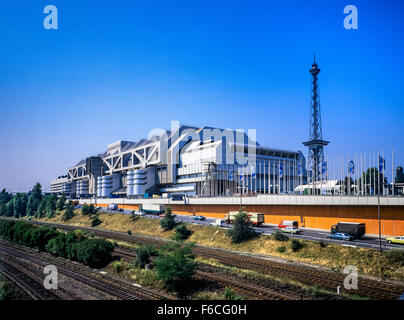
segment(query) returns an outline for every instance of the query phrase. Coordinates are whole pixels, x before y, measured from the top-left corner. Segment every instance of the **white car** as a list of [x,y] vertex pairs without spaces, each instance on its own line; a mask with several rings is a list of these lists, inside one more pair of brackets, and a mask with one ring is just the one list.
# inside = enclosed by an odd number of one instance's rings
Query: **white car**
[[134,209],[133,214],[139,216],[144,216],[145,214],[145,212],[139,210],[135,210]]
[[297,234],[301,232],[301,229],[290,226],[282,228],[278,229],[282,232],[294,234]]
[[225,221],[222,219],[218,219],[211,223],[212,226],[223,226],[225,225]]

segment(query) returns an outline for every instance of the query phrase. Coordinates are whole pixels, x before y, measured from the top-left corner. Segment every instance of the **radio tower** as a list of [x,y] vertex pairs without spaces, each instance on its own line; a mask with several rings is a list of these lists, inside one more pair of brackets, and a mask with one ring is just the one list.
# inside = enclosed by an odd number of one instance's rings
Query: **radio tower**
[[303,143],[303,145],[309,147],[308,162],[309,167],[312,171],[312,182],[320,180],[321,172],[321,168],[324,158],[323,147],[329,144],[329,142],[322,139],[322,133],[321,116],[319,96],[317,83],[318,81],[318,75],[320,72],[315,60],[315,54],[314,57],[314,62],[311,69],[309,71],[312,76],[312,95],[310,113],[310,118],[309,141]]

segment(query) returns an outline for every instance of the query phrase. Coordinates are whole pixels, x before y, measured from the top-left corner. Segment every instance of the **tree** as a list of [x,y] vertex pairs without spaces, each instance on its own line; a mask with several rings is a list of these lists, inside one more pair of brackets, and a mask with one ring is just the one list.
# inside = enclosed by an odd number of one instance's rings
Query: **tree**
[[7,192],[6,189],[3,189],[0,193],[0,216],[6,216],[7,214],[7,206],[8,202],[12,199],[12,194]]
[[403,167],[399,166],[396,169],[395,179],[395,183],[404,183],[404,176]]
[[114,245],[110,242],[106,240],[102,239],[86,239],[81,242],[77,244],[77,255],[78,261],[83,263],[88,266],[92,268],[98,268],[104,266],[111,261],[112,256],[111,255],[114,249]]
[[164,231],[172,230],[175,227],[176,223],[174,219],[175,215],[172,214],[172,211],[170,207],[167,207],[166,210],[164,218],[160,221],[160,225],[162,229],[163,228]]
[[61,193],[63,194],[58,198],[56,205],[57,210],[61,211],[65,208],[66,204],[66,197],[65,193]]
[[74,207],[72,201],[69,201],[67,205],[64,213],[62,217],[62,220],[65,221],[70,220],[74,215]]
[[242,241],[251,239],[257,236],[257,234],[253,228],[249,225],[248,221],[249,221],[247,213],[243,212],[241,208],[236,216],[235,216],[232,228],[228,230],[228,235],[232,240],[233,243],[241,243]]
[[43,197],[38,206],[36,211],[35,215],[37,218],[41,218],[45,216],[46,211],[45,210],[47,202],[47,198],[45,197]]
[[154,247],[146,245],[142,246],[139,246],[136,250],[136,257],[133,263],[136,266],[140,268],[144,268],[146,265],[150,263],[150,257],[154,255],[158,255]]
[[24,216],[26,215],[27,203],[27,197],[25,193],[19,193],[15,195],[12,200],[13,202],[13,215],[15,218],[19,218]]
[[27,208],[27,215],[29,216],[33,216],[37,213],[38,209],[39,206],[42,200],[42,192],[41,185],[40,183],[36,183],[32,190],[30,191],[28,199]]
[[6,191],[6,189],[3,189],[0,193],[0,201],[4,203],[5,204],[12,199],[12,194]]
[[56,194],[53,194],[49,196],[46,196],[46,200],[45,211],[46,217],[51,218],[55,213],[57,205],[58,198]]
[[184,240],[188,238],[192,233],[192,231],[188,229],[185,223],[182,223],[175,227],[175,232],[173,235],[174,240]]
[[[357,181],[357,184],[359,192],[361,192],[369,194],[378,194],[379,192],[379,188],[378,184],[380,183],[380,192],[382,195],[383,191],[383,174],[379,172],[378,168],[372,167],[374,168],[368,168],[367,171],[363,172]],[[385,176],[384,181],[385,186],[387,183],[387,179]],[[362,180],[363,182],[363,189],[362,186]]]
[[193,253],[194,244],[181,245],[183,244],[171,244],[164,247],[155,261],[155,269],[157,274],[157,278],[163,281],[167,290],[172,291],[176,291],[178,294],[183,295],[192,288],[191,284],[192,278],[195,272],[197,265],[194,260],[195,256]]

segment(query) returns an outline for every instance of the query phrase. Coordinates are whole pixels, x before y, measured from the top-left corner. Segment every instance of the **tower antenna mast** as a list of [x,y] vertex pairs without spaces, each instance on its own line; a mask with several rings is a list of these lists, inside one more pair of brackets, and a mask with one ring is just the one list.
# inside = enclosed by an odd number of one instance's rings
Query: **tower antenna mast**
[[309,141],[303,142],[303,145],[309,147],[308,162],[309,167],[312,171],[312,182],[319,181],[321,172],[321,167],[324,161],[324,154],[323,150],[324,146],[328,145],[330,141],[324,141],[322,137],[321,111],[320,106],[318,86],[318,74],[321,72],[315,60],[315,51],[314,53],[314,62],[311,69],[309,71],[312,76],[312,92],[311,96],[310,117]]

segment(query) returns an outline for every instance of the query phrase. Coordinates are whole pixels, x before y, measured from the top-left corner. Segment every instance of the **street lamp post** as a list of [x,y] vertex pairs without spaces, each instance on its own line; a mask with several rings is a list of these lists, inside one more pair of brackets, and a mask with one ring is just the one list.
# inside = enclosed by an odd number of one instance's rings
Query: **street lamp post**
[[380,205],[380,182],[379,180],[378,187],[378,215],[379,231],[379,249],[380,253],[382,251],[381,240],[381,222]]
[[236,188],[241,189],[240,196],[240,212],[242,209],[242,199],[244,187],[243,186],[239,186]]

